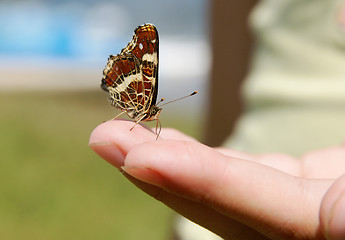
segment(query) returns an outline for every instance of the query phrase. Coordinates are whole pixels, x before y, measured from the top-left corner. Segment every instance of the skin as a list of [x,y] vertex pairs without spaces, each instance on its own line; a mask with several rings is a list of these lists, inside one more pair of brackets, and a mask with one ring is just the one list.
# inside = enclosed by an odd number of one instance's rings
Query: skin
[[182,133],[172,129],[162,129],[160,136],[157,141],[154,133],[139,124],[130,132],[133,122],[121,120],[115,120],[101,124],[91,134],[89,145],[96,153],[115,167],[123,171],[125,177],[142,190],[182,215],[226,239],[345,239],[345,146],[340,146],[308,153],[299,159],[287,155],[270,153],[258,156],[223,148],[211,148]]

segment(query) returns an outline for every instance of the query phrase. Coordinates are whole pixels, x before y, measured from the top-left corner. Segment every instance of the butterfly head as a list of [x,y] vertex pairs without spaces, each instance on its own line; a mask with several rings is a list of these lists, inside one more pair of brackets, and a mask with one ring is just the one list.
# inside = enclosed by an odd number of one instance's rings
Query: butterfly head
[[162,110],[163,109],[156,106],[157,105],[152,105],[150,109],[149,108],[148,117],[144,120],[147,121],[157,120]]

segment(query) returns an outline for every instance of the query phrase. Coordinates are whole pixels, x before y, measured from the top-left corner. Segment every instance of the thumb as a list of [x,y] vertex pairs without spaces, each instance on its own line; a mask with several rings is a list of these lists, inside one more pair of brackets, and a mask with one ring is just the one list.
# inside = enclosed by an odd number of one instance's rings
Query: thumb
[[320,220],[322,231],[327,239],[338,240],[345,239],[345,174],[338,179],[330,188],[324,197],[321,205],[320,214]]

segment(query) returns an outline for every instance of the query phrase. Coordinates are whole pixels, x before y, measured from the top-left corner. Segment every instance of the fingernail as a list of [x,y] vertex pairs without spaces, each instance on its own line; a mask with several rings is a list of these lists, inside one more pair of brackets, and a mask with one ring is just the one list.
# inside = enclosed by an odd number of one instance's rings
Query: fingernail
[[345,190],[337,199],[332,207],[331,217],[330,218],[328,222],[329,224],[328,228],[329,234],[328,232],[329,239],[336,240],[345,240]]
[[144,182],[157,186],[162,186],[163,179],[161,175],[157,172],[151,169],[143,167],[126,166],[122,166],[121,169],[133,177]]
[[109,142],[100,142],[98,143],[91,143],[90,142],[89,147],[94,151],[101,157],[114,166],[119,169],[120,167],[124,165],[125,154],[124,151],[122,151],[120,147],[113,143]]

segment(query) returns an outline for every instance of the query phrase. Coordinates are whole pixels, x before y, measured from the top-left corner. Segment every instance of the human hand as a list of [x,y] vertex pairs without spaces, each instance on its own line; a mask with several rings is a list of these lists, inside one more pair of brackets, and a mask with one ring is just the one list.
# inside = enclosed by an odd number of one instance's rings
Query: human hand
[[222,148],[210,148],[175,130],[169,129],[163,129],[157,142],[154,134],[138,124],[132,131],[128,130],[133,126],[133,122],[117,120],[103,123],[94,130],[90,138],[90,147],[98,154],[114,166],[125,171],[124,175],[139,188],[182,215],[226,239],[345,239],[345,175],[341,176],[345,171],[345,147],[328,149],[309,154],[299,159],[279,154],[269,154],[257,156]]

